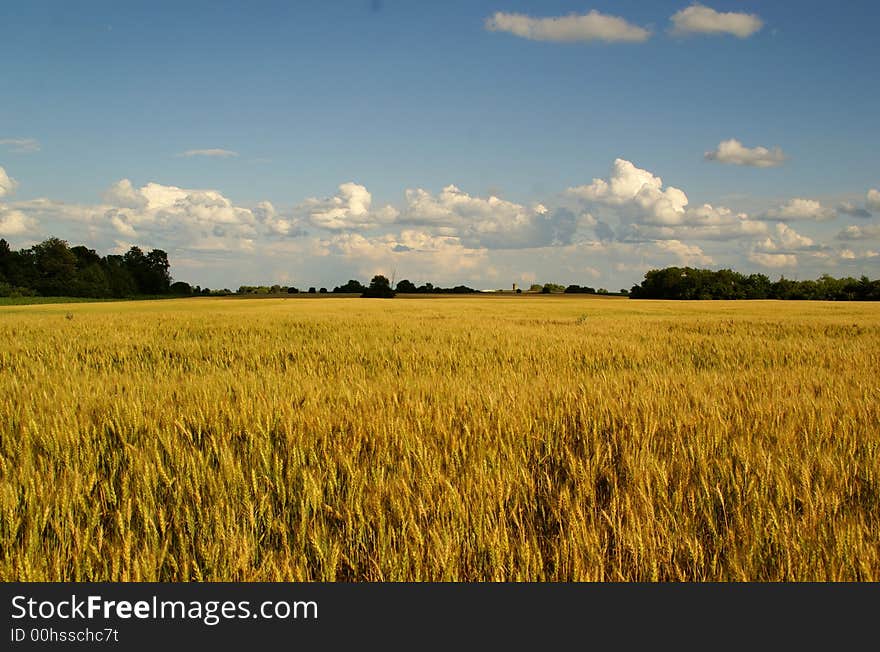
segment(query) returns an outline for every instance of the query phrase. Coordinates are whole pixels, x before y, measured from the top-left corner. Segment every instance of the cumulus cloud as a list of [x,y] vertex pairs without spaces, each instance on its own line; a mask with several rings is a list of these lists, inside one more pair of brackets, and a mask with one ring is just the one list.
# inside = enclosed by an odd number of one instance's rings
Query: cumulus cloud
[[859,240],[880,238],[880,224],[869,224],[867,225],[854,225],[848,226],[839,232],[837,238],[844,240]]
[[107,203],[117,207],[130,208],[146,208],[148,201],[146,197],[142,192],[135,189],[129,179],[122,179],[110,187],[104,194],[104,199]]
[[866,199],[866,206],[868,210],[872,211],[876,211],[880,212],[880,190],[874,189],[870,189],[867,194]]
[[853,217],[866,218],[870,218],[871,214],[868,210],[857,206],[851,202],[847,202],[845,201],[838,205],[836,209],[838,213],[846,214]]
[[677,240],[656,241],[655,246],[662,251],[672,254],[677,258],[680,263],[687,266],[700,265],[710,265],[714,262],[712,258],[704,253],[702,249],[696,245],[689,245]]
[[770,236],[755,242],[748,256],[748,260],[764,267],[771,268],[793,267],[798,265],[801,257],[806,256],[815,259],[829,259],[831,252],[830,248],[816,243],[812,238],[800,234],[796,230],[784,223],[778,223]]
[[782,254],[774,253],[752,252],[748,257],[749,261],[768,268],[775,268],[794,267],[798,265],[798,257],[794,254]]
[[209,149],[197,149],[187,150],[178,154],[179,157],[202,157],[225,158],[236,157],[240,154],[234,151],[218,148],[211,148]]
[[41,220],[47,219],[52,221],[86,223],[92,222],[102,214],[103,207],[69,203],[45,198],[34,199],[12,202],[11,207],[24,212],[28,215]]
[[507,32],[529,40],[560,42],[587,42],[592,41],[615,42],[642,42],[647,40],[651,34],[649,30],[630,23],[623,18],[603,14],[594,10],[586,14],[572,14],[565,16],[538,18],[523,14],[498,12],[485,20],[486,30]]
[[[33,238],[55,235],[105,250],[126,249],[132,245],[165,248],[177,260],[187,260],[193,270],[198,261],[214,261],[220,270],[223,260],[235,260],[235,275],[250,264],[249,277],[256,281],[270,259],[291,273],[345,275],[341,280],[397,271],[397,278],[448,283],[493,283],[506,276],[515,281],[526,270],[537,269],[545,280],[583,281],[584,274],[611,273],[611,278],[669,264],[755,266],[766,268],[798,267],[801,273],[822,273],[828,265],[856,264],[871,257],[855,240],[880,240],[880,227],[868,222],[841,230],[835,248],[794,230],[789,221],[830,219],[836,212],[811,199],[794,199],[755,217],[719,205],[706,203],[691,205],[684,190],[666,184],[659,176],[624,159],[616,159],[605,178],[597,178],[543,203],[518,203],[490,193],[478,197],[450,184],[437,193],[418,188],[408,189],[400,211],[391,206],[375,207],[371,193],[355,182],[341,184],[333,197],[308,199],[293,208],[279,208],[267,201],[242,207],[216,190],[194,189],[152,182],[139,186],[124,178],[110,186],[96,205],[69,204],[48,199],[31,199],[0,204],[0,235]],[[3,171],[4,189],[14,184]],[[844,204],[842,214],[856,207]],[[327,275],[309,282],[327,282]]]
[[371,209],[372,196],[365,186],[351,182],[338,185],[338,194],[329,198],[308,198],[301,207],[307,213],[309,222],[316,227],[332,231],[369,229],[394,222],[399,213],[393,206],[387,205],[376,211]]
[[379,273],[389,274],[398,269],[398,278],[453,280],[461,278],[462,272],[478,270],[486,264],[487,252],[485,248],[466,247],[457,237],[439,236],[415,229],[406,229],[397,234],[386,234],[369,237],[358,233],[340,233],[318,241],[315,251],[317,255],[335,255],[353,262],[364,275]]
[[774,147],[770,149],[760,146],[750,148],[745,146],[739,141],[734,138],[720,142],[716,150],[705,152],[705,159],[729,164],[762,168],[777,167],[785,163],[786,157],[780,147]]
[[37,225],[37,221],[21,211],[0,205],[0,236],[18,236],[33,233]]
[[290,237],[297,237],[305,234],[305,231],[300,224],[298,220],[292,217],[286,217],[280,216],[272,203],[267,201],[262,201],[257,204],[253,211],[257,221],[263,225],[267,234],[272,235]]
[[756,244],[756,249],[762,251],[770,253],[775,252],[792,252],[802,250],[807,250],[814,247],[815,243],[811,238],[802,235],[786,224],[782,223],[777,223],[775,230],[775,234],[760,241]]
[[41,148],[40,144],[36,139],[30,138],[5,138],[0,140],[0,145],[12,153],[32,153],[39,152]]
[[772,221],[790,221],[799,220],[826,221],[834,219],[836,215],[835,209],[823,207],[819,201],[799,198],[795,198],[778,207],[770,209],[763,213],[759,218]]
[[736,213],[727,207],[704,204],[697,207],[688,207],[679,227],[681,231],[696,239],[725,239],[739,237],[755,236],[765,233],[767,228],[765,224],[751,218],[745,213]]
[[750,219],[744,215],[740,214],[732,217],[729,221],[715,224],[686,224],[671,226],[664,226],[637,224],[628,225],[623,234],[623,240],[638,242],[657,240],[688,240],[711,241],[726,241],[738,239],[751,239],[766,234],[768,230],[766,223]]
[[236,206],[219,192],[212,190],[185,189],[151,182],[135,190],[125,179],[111,187],[105,197],[118,200],[118,205],[108,207],[103,216],[118,234],[127,238],[134,238],[145,232],[157,237],[173,233],[175,238],[183,238],[191,248],[225,249],[249,246],[248,242],[258,235],[257,221],[253,211],[247,208]]
[[[737,213],[726,207],[709,204],[690,206],[684,190],[671,186],[664,186],[662,178],[623,159],[616,159],[607,180],[595,178],[592,183],[567,189],[567,194],[594,208],[608,210],[617,215],[621,223],[617,230],[620,240],[630,242],[712,240],[753,239],[769,232],[766,223],[752,219],[746,213]],[[596,224],[605,224],[596,219]],[[615,231],[608,229],[612,236]]]
[[761,29],[763,25],[762,19],[758,15],[735,12],[720,12],[700,4],[694,4],[677,12],[671,17],[672,26],[671,33],[677,35],[707,34],[711,35],[730,34],[740,38],[747,38]]
[[0,197],[3,197],[12,194],[17,186],[17,182],[8,175],[4,168],[0,165]]
[[436,233],[459,237],[469,246],[483,246],[491,248],[516,248],[537,247],[570,242],[581,220],[589,216],[580,218],[568,209],[558,208],[552,211],[540,203],[529,207],[491,195],[487,198],[472,196],[453,185],[448,185],[437,196],[423,189],[407,189],[406,194],[406,209],[399,219],[400,223],[432,227]]
[[783,223],[776,224],[776,234],[778,241],[783,248],[791,250],[796,249],[802,249],[814,246],[814,241],[810,238],[797,233],[793,228]]
[[880,252],[868,249],[859,249],[855,250],[848,247],[840,247],[836,249],[829,249],[818,254],[817,257],[833,265],[837,263],[852,264],[860,264],[866,261],[876,262],[873,259],[880,257]]
[[295,220],[281,217],[261,204],[253,209],[237,205],[217,191],[184,188],[151,182],[137,188],[127,179],[121,179],[103,194],[103,203],[94,205],[69,204],[44,198],[15,202],[9,207],[19,211],[32,220],[39,221],[43,233],[78,238],[86,238],[97,246],[107,246],[113,242],[134,243],[146,246],[203,251],[253,250],[255,240],[268,236],[295,236],[303,233]]
[[607,223],[601,220],[594,219],[589,213],[585,216],[591,218],[591,220],[595,235],[602,241],[609,241],[615,239],[616,233],[614,229]]
[[591,184],[569,188],[567,193],[584,201],[593,202],[626,209],[641,221],[658,224],[679,224],[684,220],[688,198],[682,190],[671,186],[663,188],[662,178],[636,166],[629,161],[618,158],[614,162],[608,181],[596,177]]

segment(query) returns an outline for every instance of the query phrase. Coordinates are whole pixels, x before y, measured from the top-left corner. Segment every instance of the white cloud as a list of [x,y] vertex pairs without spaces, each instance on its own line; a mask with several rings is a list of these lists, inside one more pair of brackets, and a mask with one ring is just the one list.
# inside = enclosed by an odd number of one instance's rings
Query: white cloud
[[32,153],[39,152],[41,148],[40,144],[36,139],[30,138],[7,138],[3,139],[0,139],[0,146],[4,146],[8,150],[13,153]]
[[629,225],[624,233],[624,239],[634,241],[657,240],[688,240],[711,241],[725,241],[737,239],[751,239],[766,234],[768,230],[766,223],[753,220],[742,214],[738,214],[726,222],[714,224],[686,224],[671,226],[665,226],[634,224]]
[[651,33],[646,29],[628,22],[623,18],[603,14],[594,10],[586,14],[572,14],[565,16],[538,18],[522,14],[498,12],[485,20],[485,28],[490,31],[501,31],[510,33],[523,38],[540,41],[569,42],[601,41],[608,42],[642,42],[648,39]]
[[196,157],[200,156],[218,158],[225,158],[236,157],[240,154],[234,151],[218,148],[212,148],[210,149],[197,149],[187,150],[178,154],[177,157]]
[[125,179],[113,186],[104,196],[109,200],[117,200],[117,204],[106,208],[103,216],[118,235],[131,239],[147,234],[152,238],[171,237],[184,243],[191,248],[225,249],[243,247],[258,234],[258,223],[252,210],[237,206],[217,191],[187,189],[150,182],[137,190]]
[[871,213],[864,208],[859,207],[851,202],[845,201],[840,204],[836,207],[837,212],[854,217],[867,218],[871,218]]
[[618,158],[614,162],[608,182],[596,177],[591,184],[567,189],[567,193],[584,201],[595,202],[624,209],[638,221],[657,224],[680,224],[684,220],[688,198],[682,190],[668,185],[664,190],[662,179],[648,171],[637,167],[629,161]]
[[731,209],[721,206],[714,206],[710,204],[705,204],[695,208],[687,208],[681,224],[684,231],[692,233],[692,237],[698,238],[697,234],[704,233],[708,239],[715,239],[727,237],[755,236],[766,232],[766,225],[751,218],[745,213],[734,213]]
[[844,240],[859,240],[880,238],[880,224],[869,224],[867,225],[854,225],[848,226],[839,232],[837,238]]
[[350,261],[357,265],[360,272],[366,276],[382,273],[389,277],[396,271],[397,279],[455,281],[461,278],[462,273],[478,271],[487,263],[487,249],[466,247],[458,238],[432,235],[421,230],[402,230],[399,234],[387,234],[370,237],[357,233],[342,233],[318,241],[314,252],[318,255],[334,255]]
[[672,25],[671,32],[676,35],[707,34],[730,34],[740,38],[747,38],[762,28],[763,22],[758,15],[734,12],[720,12],[700,4],[695,4],[677,12],[671,17]]
[[262,224],[269,235],[292,237],[300,236],[306,234],[300,225],[299,221],[291,217],[285,217],[279,216],[274,206],[269,201],[263,201],[258,203],[253,212],[258,222]]
[[768,210],[759,217],[762,219],[776,221],[810,220],[815,221],[826,221],[836,218],[836,213],[833,209],[822,206],[820,202],[813,200],[796,198],[790,200],[781,206]]
[[114,230],[121,236],[133,239],[138,238],[138,233],[130,223],[126,220],[124,216],[113,210],[109,210],[106,215],[109,221]]
[[394,222],[398,215],[397,209],[388,205],[376,211],[371,210],[372,196],[365,186],[351,182],[339,184],[337,195],[329,198],[309,198],[300,207],[306,211],[310,223],[317,227],[329,230],[348,230],[369,229]]
[[796,255],[792,254],[781,254],[754,252],[748,255],[748,260],[764,267],[773,268],[794,267],[798,265],[798,259]]
[[212,278],[188,278],[214,287],[221,276],[223,285],[263,282],[262,274],[292,273],[298,285],[325,284],[384,273],[413,281],[486,287],[513,282],[532,270],[541,281],[582,282],[599,274],[625,285],[635,273],[670,264],[773,268],[798,267],[799,273],[818,275],[832,266],[876,264],[876,252],[863,252],[856,240],[880,240],[880,226],[867,222],[840,231],[836,247],[825,244],[821,225],[808,238],[789,226],[789,220],[816,220],[832,218],[836,212],[811,199],[794,199],[756,218],[712,203],[690,205],[684,190],[668,185],[657,174],[617,158],[608,175],[541,203],[519,203],[493,195],[474,196],[451,184],[435,194],[420,188],[405,190],[405,206],[376,208],[369,190],[354,182],[342,184],[334,197],[309,199],[292,208],[277,207],[266,201],[245,208],[216,191],[153,183],[137,186],[125,178],[112,185],[95,205],[69,204],[48,199],[31,199],[0,204],[0,235],[28,239],[55,235],[105,251],[136,246],[164,248],[174,260],[186,260],[191,269],[208,260]]
[[0,236],[18,236],[34,232],[38,222],[19,210],[13,209],[0,205]]
[[786,224],[782,223],[777,223],[775,230],[775,237],[769,237],[756,243],[756,249],[764,252],[771,253],[790,252],[809,249],[815,246],[815,242],[811,238],[802,235]]
[[191,189],[151,182],[137,188],[127,179],[122,179],[111,186],[103,195],[103,203],[94,205],[68,204],[47,199],[37,199],[15,202],[10,207],[39,222],[45,235],[61,235],[75,239],[87,238],[93,246],[111,246],[113,242],[136,243],[142,246],[159,246],[166,249],[210,252],[254,251],[257,243],[267,239],[286,239],[304,235],[301,222],[292,215],[281,215],[270,202],[260,202],[254,208],[239,206],[216,190]]
[[814,241],[810,238],[797,233],[794,229],[783,223],[776,224],[777,239],[782,248],[791,250],[798,249],[802,249],[814,246]]
[[4,168],[0,165],[0,198],[13,193],[18,184],[15,180],[8,176]]
[[88,223],[93,221],[102,214],[103,207],[68,203],[44,198],[12,202],[11,207],[22,211],[31,216],[38,218],[42,221],[46,219],[55,221],[68,222]]
[[739,141],[734,138],[720,142],[716,150],[705,153],[705,159],[729,164],[762,168],[777,167],[783,164],[787,157],[778,146],[771,149],[759,146],[751,148],[745,146]]
[[147,205],[147,199],[144,194],[134,188],[129,179],[122,179],[108,189],[104,194],[104,200],[108,203],[117,207],[132,208],[145,208]]
[[874,189],[870,189],[867,194],[866,199],[866,206],[868,210],[872,211],[876,211],[880,212],[880,190]]
[[[672,241],[752,239],[768,233],[767,223],[754,220],[744,213],[737,213],[726,207],[707,204],[691,207],[683,190],[670,186],[664,186],[662,178],[623,159],[616,159],[608,179],[596,179],[590,184],[568,189],[567,194],[577,198],[591,207],[602,206],[616,214],[622,225],[617,231],[622,241],[641,242],[657,240]],[[605,225],[604,231],[613,238],[615,230],[593,218],[597,225]]]
[[872,250],[854,250],[847,248],[839,248],[835,253],[840,260],[849,262],[870,260],[875,258],[880,257],[880,252]]
[[405,194],[407,203],[406,209],[399,219],[401,223],[431,227],[438,234],[459,236],[468,246],[483,246],[491,248],[524,248],[569,243],[578,225],[580,219],[572,212],[562,208],[551,211],[540,203],[529,207],[491,195],[487,198],[472,196],[453,185],[445,186],[436,196],[423,189],[408,189]]
[[681,264],[689,266],[696,265],[710,265],[714,262],[712,258],[704,253],[700,246],[686,244],[677,240],[656,241],[655,246],[662,251],[672,254],[676,257]]
[[123,178],[104,193],[104,203],[95,205],[68,204],[44,198],[15,202],[9,207],[19,211],[32,220],[39,221],[43,235],[59,235],[76,240],[85,238],[94,247],[107,247],[116,241],[136,243],[142,246],[157,246],[179,250],[218,251],[250,250],[257,239],[265,236],[302,235],[297,222],[280,217],[273,212],[268,216],[261,204],[255,209],[238,206],[215,190],[188,189],[151,182],[139,188]]

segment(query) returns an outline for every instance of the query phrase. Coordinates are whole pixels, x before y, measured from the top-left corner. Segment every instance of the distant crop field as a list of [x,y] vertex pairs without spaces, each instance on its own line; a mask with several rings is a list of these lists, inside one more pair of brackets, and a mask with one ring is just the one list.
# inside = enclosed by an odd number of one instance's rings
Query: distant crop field
[[428,301],[331,298],[313,301],[214,299],[0,307],[0,580],[64,581],[315,580],[341,581],[438,580],[880,580],[880,305],[813,302],[670,302],[546,296],[439,298]]

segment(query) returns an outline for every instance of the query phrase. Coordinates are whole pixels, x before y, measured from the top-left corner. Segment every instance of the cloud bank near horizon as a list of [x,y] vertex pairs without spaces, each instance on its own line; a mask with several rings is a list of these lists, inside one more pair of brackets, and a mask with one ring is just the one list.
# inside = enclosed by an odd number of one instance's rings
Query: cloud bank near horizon
[[[685,190],[624,158],[614,160],[607,175],[560,191],[549,200],[525,205],[490,193],[482,197],[451,184],[436,192],[420,187],[403,189],[401,203],[377,205],[367,187],[353,180],[339,184],[334,194],[309,197],[280,208],[267,201],[241,206],[218,190],[180,187],[153,182],[137,185],[125,177],[110,185],[96,204],[71,204],[46,198],[11,200],[17,182],[0,166],[0,235],[25,245],[54,234],[107,251],[123,251],[132,245],[164,248],[177,260],[184,275],[204,274],[222,277],[224,266],[246,271],[240,281],[286,280],[312,273],[336,279],[399,270],[398,277],[507,286],[502,280],[525,281],[532,277],[576,281],[586,274],[592,279],[636,281],[647,268],[672,265],[719,266],[770,271],[784,269],[816,274],[838,268],[849,269],[876,261],[877,224],[871,221],[880,193],[870,188],[864,196],[865,209],[844,201],[835,209],[816,198],[794,197],[749,214],[718,203],[693,204]],[[852,217],[860,222],[822,231],[823,225]]]

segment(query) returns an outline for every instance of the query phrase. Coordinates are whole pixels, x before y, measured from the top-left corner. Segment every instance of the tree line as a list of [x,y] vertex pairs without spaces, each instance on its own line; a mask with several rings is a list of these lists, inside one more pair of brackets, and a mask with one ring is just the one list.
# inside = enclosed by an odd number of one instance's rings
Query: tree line
[[[94,250],[82,245],[71,247],[66,241],[52,237],[29,248],[13,251],[5,239],[0,239],[0,296],[63,296],[93,298],[122,298],[140,296],[176,295],[180,296],[233,294],[229,289],[211,290],[180,281],[172,282],[168,257],[165,251],[156,248],[146,252],[134,245],[125,254],[101,256]],[[880,280],[870,280],[866,275],[859,278],[835,278],[826,274],[815,280],[793,280],[783,277],[774,282],[762,274],[745,275],[729,269],[713,270],[684,267],[668,267],[647,272],[643,281],[629,290],[629,297],[638,299],[755,299],[880,301]],[[393,297],[396,293],[415,294],[472,294],[480,291],[463,285],[440,287],[428,282],[418,286],[406,278],[393,287],[387,276],[375,275],[368,286],[354,279],[332,289],[332,294],[356,294],[366,297]],[[581,294],[611,294],[606,290],[583,285],[532,284],[530,292]],[[300,293],[295,286],[240,286],[238,294],[255,294]],[[313,294],[328,294],[328,289],[311,287],[307,291]]]
[[713,270],[684,267],[668,267],[647,272],[643,281],[630,289],[629,296],[635,299],[727,300],[742,299],[775,299],[794,300],[875,301],[880,300],[880,280],[870,280],[866,275],[859,278],[835,278],[827,274],[823,275],[816,280],[793,280],[782,277],[777,281],[772,281],[764,274],[745,275],[729,269]]
[[169,271],[170,266],[166,252],[156,249],[146,252],[133,245],[125,254],[101,256],[94,250],[82,245],[71,247],[66,241],[53,237],[29,248],[13,250],[5,239],[0,239],[0,296],[61,296],[99,298],[121,298],[139,295],[160,295],[176,293],[192,294],[192,289],[187,283],[173,283]]
[[463,285],[446,288],[427,283],[417,286],[409,280],[403,280],[399,282],[392,289],[392,282],[386,277],[382,275],[375,275],[368,286],[355,279],[348,280],[345,284],[334,287],[331,292],[325,287],[317,288],[313,286],[305,290],[292,286],[280,285],[240,286],[237,294],[298,294],[302,293],[315,294],[356,294],[368,297],[388,297],[393,296],[397,293],[416,294],[468,294],[480,291]]
[[167,253],[159,248],[145,251],[134,245],[124,254],[110,254],[103,256],[83,245],[71,246],[65,240],[52,237],[29,248],[13,250],[5,239],[0,239],[0,297],[44,296],[99,298],[131,298],[141,296],[159,296],[228,295],[233,293],[228,289],[213,290],[179,281],[173,283]]
[[[393,291],[397,293],[412,294],[467,294],[480,292],[478,290],[462,285],[447,287],[436,286],[429,282],[419,286],[407,279],[398,282]],[[373,277],[369,286],[365,286],[358,281],[353,279],[341,286],[334,288],[333,293],[357,293],[368,296],[387,295],[387,291],[391,290],[391,282],[384,276],[378,275]]]

